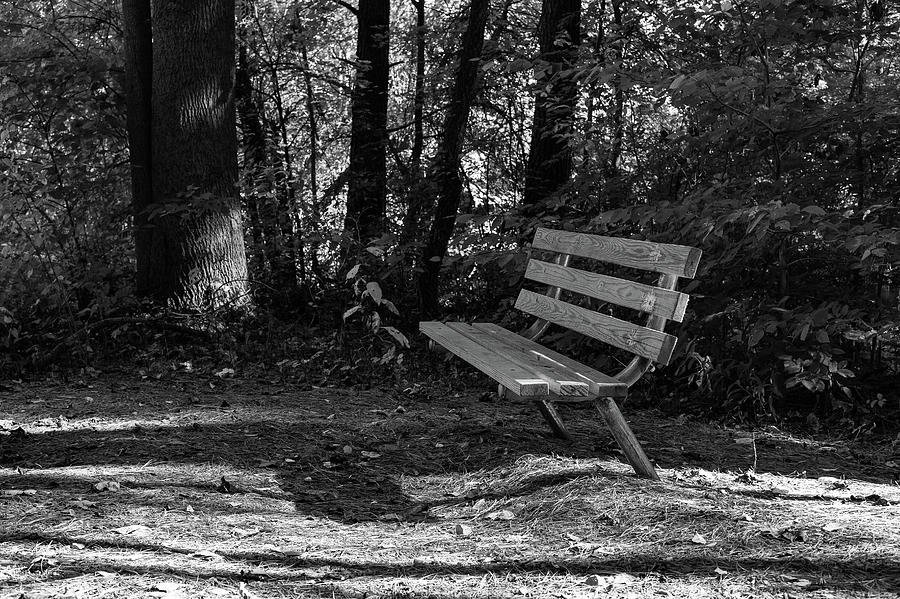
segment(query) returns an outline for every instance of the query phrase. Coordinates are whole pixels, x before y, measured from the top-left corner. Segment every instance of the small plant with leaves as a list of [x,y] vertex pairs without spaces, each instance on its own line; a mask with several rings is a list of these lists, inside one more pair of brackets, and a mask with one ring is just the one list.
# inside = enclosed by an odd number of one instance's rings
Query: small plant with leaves
[[383,341],[387,341],[383,334],[387,335],[390,339],[390,344],[384,353],[378,358],[373,358],[373,362],[377,365],[383,365],[392,362],[401,364],[404,356],[398,350],[408,349],[410,345],[407,337],[396,327],[384,324],[384,318],[399,317],[400,313],[395,304],[389,299],[384,296],[381,286],[377,281],[370,280],[361,273],[362,264],[358,263],[351,268],[344,277],[351,285],[355,304],[346,310],[343,314],[344,323],[351,319],[361,321],[369,334]]

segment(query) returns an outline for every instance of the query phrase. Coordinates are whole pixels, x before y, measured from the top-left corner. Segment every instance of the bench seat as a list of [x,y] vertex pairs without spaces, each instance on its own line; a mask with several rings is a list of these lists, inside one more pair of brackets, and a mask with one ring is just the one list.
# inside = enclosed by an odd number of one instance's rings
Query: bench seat
[[555,401],[591,401],[599,397],[626,397],[628,388],[626,384],[493,323],[421,322],[420,331],[452,353],[496,380],[512,394],[522,397],[536,399],[551,398]]

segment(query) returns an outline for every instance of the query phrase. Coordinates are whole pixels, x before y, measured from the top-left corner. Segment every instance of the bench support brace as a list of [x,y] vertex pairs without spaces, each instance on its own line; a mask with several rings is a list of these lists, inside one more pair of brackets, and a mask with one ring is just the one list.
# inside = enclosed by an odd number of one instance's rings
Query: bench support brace
[[613,398],[598,398],[595,403],[617,443],[624,453],[628,461],[638,474],[652,480],[658,481],[659,477],[655,470],[626,421]]
[[536,400],[535,403],[544,418],[557,437],[561,438],[567,441],[572,441],[572,437],[552,403],[546,400]]
[[551,401],[546,399],[524,398],[507,389],[502,384],[498,386],[498,396],[501,400],[505,398],[513,398],[517,400],[532,400],[538,408],[541,413],[556,436],[567,441],[572,441],[572,437],[555,408]]

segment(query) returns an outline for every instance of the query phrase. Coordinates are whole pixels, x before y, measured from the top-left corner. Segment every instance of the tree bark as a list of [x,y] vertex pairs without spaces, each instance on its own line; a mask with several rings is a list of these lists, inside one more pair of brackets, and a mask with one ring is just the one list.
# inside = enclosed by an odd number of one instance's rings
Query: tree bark
[[426,31],[425,10],[425,0],[413,0],[416,13],[416,67],[414,105],[414,131],[412,148],[411,165],[416,178],[421,176],[420,172],[424,142],[424,121],[425,83],[425,35]]
[[526,215],[538,215],[540,204],[558,192],[571,176],[573,161],[571,142],[574,131],[574,114],[577,90],[577,84],[571,72],[576,62],[580,36],[581,0],[544,0],[538,28],[540,47],[538,86],[539,91],[536,96],[530,150],[526,168],[523,206]]
[[200,310],[247,302],[246,287],[247,272],[239,198],[236,192],[238,173],[234,97],[235,4],[233,0],[153,0],[153,51],[152,150],[153,204],[147,237],[138,241],[147,245],[137,251],[150,259],[138,264],[138,282],[140,291],[177,309]]
[[422,156],[424,145],[424,113],[425,91],[425,38],[426,28],[424,0],[412,0],[416,13],[416,65],[413,122],[414,127],[410,171],[412,175],[407,187],[408,191],[408,198],[407,207],[404,217],[400,239],[401,244],[408,244],[417,240],[426,197],[421,188],[422,178]]
[[[622,87],[622,79],[620,74],[616,74],[613,78],[611,84],[613,88],[613,103],[610,109],[610,143],[604,157],[602,167],[604,175],[603,179],[606,201],[603,209],[612,209],[624,206],[627,193],[620,166],[624,137],[624,115],[625,93]],[[612,50],[616,68],[620,70],[624,57],[623,46],[625,42],[624,37],[622,0],[612,0],[613,23],[618,38],[613,44]]]
[[[300,38],[300,45],[303,73],[306,95],[306,105],[309,128],[309,171],[310,211],[306,231],[318,231],[321,226],[322,208],[319,198],[317,168],[318,170],[318,156],[319,130],[317,114],[319,107],[312,81],[312,76],[308,54],[306,32],[302,25],[298,22],[295,29]],[[313,236],[309,243],[310,264],[312,271],[316,276],[320,276],[320,269],[318,261],[319,241]]]
[[462,186],[460,175],[462,144],[470,111],[476,92],[476,83],[484,41],[489,4],[489,0],[472,0],[466,29],[463,35],[454,85],[445,118],[437,153],[430,169],[428,188],[436,197],[434,218],[427,241],[422,254],[422,270],[419,277],[418,286],[420,311],[423,315],[434,316],[439,313],[439,280],[440,268],[453,232],[460,201]]
[[352,245],[363,244],[383,233],[386,204],[387,111],[389,75],[389,0],[360,0],[357,12],[358,27],[356,79],[352,95],[350,153],[349,157],[350,171],[344,227],[348,243]]
[[[268,154],[267,143],[262,123],[262,105],[254,94],[252,83],[253,75],[249,57],[248,31],[242,26],[238,38],[238,54],[235,84],[235,98],[240,127],[243,162],[243,184],[244,198],[250,222],[250,227],[257,274],[265,278],[266,264],[270,265],[276,258],[277,246],[271,230],[267,231],[263,220],[261,207],[267,200],[264,193],[260,199],[260,190],[264,191],[266,181],[264,172],[268,163]],[[242,11],[248,11],[247,3],[242,3]]]
[[152,257],[150,253],[151,232],[148,221],[148,211],[153,201],[151,124],[152,112],[152,71],[153,67],[151,11],[149,3],[143,0],[123,0],[122,7],[125,49],[127,119],[126,124],[129,144],[132,190],[132,211],[138,278],[138,293],[145,293],[148,286],[141,276],[148,272]]

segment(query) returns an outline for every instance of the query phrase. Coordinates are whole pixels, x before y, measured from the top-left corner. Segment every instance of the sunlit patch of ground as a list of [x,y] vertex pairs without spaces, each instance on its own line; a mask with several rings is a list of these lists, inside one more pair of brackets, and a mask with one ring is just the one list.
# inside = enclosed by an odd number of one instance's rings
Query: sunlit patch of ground
[[892,483],[891,448],[791,437],[771,428],[754,436],[650,413],[632,413],[634,428],[660,467],[661,484],[637,479],[619,459],[611,439],[589,409],[565,409],[577,441],[570,445],[548,436],[538,414],[529,405],[479,402],[480,390],[428,402],[393,392],[285,388],[249,382],[127,382],[99,379],[91,387],[27,385],[0,398],[0,596],[21,597],[641,597],[896,597],[900,590],[900,488]]

